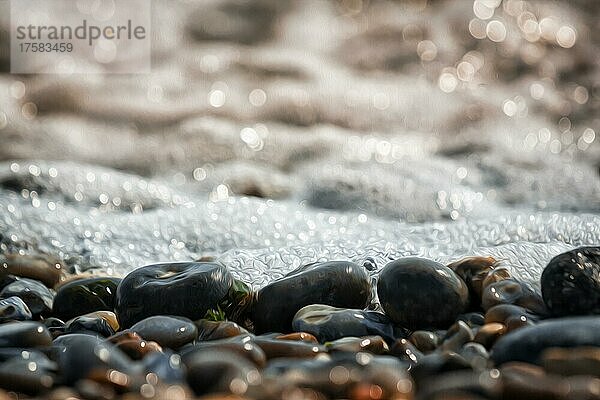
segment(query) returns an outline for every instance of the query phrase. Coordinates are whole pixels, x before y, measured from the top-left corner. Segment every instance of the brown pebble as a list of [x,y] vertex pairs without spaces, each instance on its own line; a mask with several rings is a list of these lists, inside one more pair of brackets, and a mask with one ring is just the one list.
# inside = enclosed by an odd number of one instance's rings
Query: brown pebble
[[140,360],[146,355],[153,352],[162,352],[161,346],[155,342],[145,340],[136,333],[129,331],[121,331],[107,339],[108,340],[134,360]]
[[66,273],[63,265],[57,258],[47,255],[30,255],[8,254],[0,258],[0,277],[11,275],[33,279],[40,281],[47,287],[52,288],[62,281],[66,280]]
[[463,321],[459,320],[449,328],[441,345],[441,349],[445,351],[451,351],[458,352],[463,345],[468,342],[472,341],[474,338],[474,334],[470,327]]
[[212,321],[205,319],[195,320],[194,323],[198,330],[198,341],[205,341],[223,339],[233,337],[240,335],[248,334],[248,331],[234,322],[230,321]]
[[542,353],[541,360],[542,365],[547,372],[565,376],[578,375],[587,375],[600,377],[600,348],[596,347],[578,347],[576,348],[551,348],[546,350]]
[[483,345],[488,349],[492,346],[499,337],[506,333],[506,326],[500,323],[495,322],[493,323],[485,324],[480,328],[475,336],[474,341]]
[[440,340],[439,336],[434,333],[434,332],[422,330],[417,330],[410,335],[408,339],[418,350],[425,354],[429,353],[435,350],[439,346]]
[[313,335],[309,333],[303,332],[297,332],[293,333],[277,336],[276,339],[281,340],[286,340],[299,341],[313,343],[318,343],[318,342],[317,338]]
[[448,267],[452,269],[467,285],[471,294],[471,298],[472,304],[476,306],[480,303],[483,281],[488,274],[490,272],[494,269],[497,262],[493,257],[486,257],[477,256],[473,257],[467,257],[449,264]]
[[326,347],[330,352],[335,351],[342,351],[355,353],[362,352],[366,352],[374,354],[385,354],[389,352],[389,347],[382,337],[378,336],[370,336],[366,337],[345,337],[326,344]]
[[420,359],[424,356],[409,340],[405,339],[399,339],[395,341],[390,350],[390,353],[396,357],[400,358],[402,360],[407,361],[413,363],[418,363]]

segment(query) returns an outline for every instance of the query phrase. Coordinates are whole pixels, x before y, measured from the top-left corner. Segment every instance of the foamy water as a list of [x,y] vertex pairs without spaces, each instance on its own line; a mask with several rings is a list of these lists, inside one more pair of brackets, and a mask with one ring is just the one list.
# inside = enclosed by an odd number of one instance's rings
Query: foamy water
[[405,255],[421,255],[445,262],[467,255],[494,255],[519,277],[536,283],[545,264],[552,256],[576,246],[600,243],[599,118],[597,42],[593,36],[594,5],[509,1],[497,8],[482,8],[479,2],[435,2],[425,7],[420,3],[337,3],[321,1],[263,2],[155,2],[153,73],[149,75],[65,75],[19,76],[0,73],[0,158],[0,246],[4,250],[55,253],[74,269],[121,275],[134,268],[157,261],[193,259],[212,254],[226,263],[236,275],[259,287],[303,263],[319,260],[350,259],[380,269],[387,261]]

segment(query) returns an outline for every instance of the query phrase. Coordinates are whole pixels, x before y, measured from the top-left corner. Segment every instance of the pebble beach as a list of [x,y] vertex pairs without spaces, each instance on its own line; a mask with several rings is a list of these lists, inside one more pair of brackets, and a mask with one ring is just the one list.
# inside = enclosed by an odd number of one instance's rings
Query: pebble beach
[[208,1],[152,1],[152,72],[148,74],[102,74],[53,74],[25,75],[9,74],[7,2],[0,2],[0,284],[0,399],[474,399],[600,399],[600,68],[599,5],[592,1],[337,1],[214,0]]

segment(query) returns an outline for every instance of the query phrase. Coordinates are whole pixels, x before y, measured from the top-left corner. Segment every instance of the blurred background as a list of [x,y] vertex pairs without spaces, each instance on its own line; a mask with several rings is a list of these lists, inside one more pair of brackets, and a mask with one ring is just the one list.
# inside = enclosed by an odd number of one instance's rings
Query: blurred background
[[[600,1],[448,0],[381,1],[373,0],[251,0],[153,1],[152,73],[139,75],[93,74],[9,75],[7,12],[0,13],[0,39],[5,49],[0,54],[0,186],[6,201],[0,208],[4,248],[38,248],[90,266],[129,265],[152,258],[184,258],[208,252],[253,249],[252,257],[270,257],[275,247],[295,256],[293,263],[331,253],[353,258],[425,253],[437,258],[508,244],[518,246],[507,253],[542,258],[553,253],[546,248],[518,249],[530,243],[548,243],[569,246],[599,241],[600,198]],[[114,249],[119,232],[105,237],[106,230],[126,231],[135,224],[135,234],[122,236],[123,243],[138,234],[142,249]],[[262,260],[263,270],[285,263],[277,257]],[[147,231],[138,229],[150,221],[132,217],[153,212]],[[366,249],[358,255],[348,253],[357,244]],[[238,253],[227,257],[248,265]],[[299,256],[295,246],[312,250]]]

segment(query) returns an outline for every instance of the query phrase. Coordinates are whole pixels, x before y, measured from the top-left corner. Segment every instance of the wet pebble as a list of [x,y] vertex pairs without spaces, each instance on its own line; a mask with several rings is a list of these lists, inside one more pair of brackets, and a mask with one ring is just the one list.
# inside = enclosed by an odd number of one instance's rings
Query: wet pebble
[[362,352],[366,352],[380,355],[389,353],[389,346],[381,336],[368,336],[366,337],[345,337],[325,344],[329,352],[334,352],[338,351],[354,353]]
[[594,314],[600,314],[600,247],[581,247],[559,255],[551,260],[542,273],[541,284],[543,299],[553,315],[560,316]]
[[323,354],[327,352],[327,350],[324,346],[308,342],[284,340],[280,340],[268,337],[254,336],[254,341],[264,352],[267,358],[270,359],[282,357],[303,358],[312,358]]
[[600,346],[600,317],[572,317],[547,320],[543,321],[536,325],[522,328],[505,335],[496,342],[492,349],[492,358],[497,365],[513,361],[520,361],[535,364],[540,362],[540,356],[543,351],[552,347],[558,347],[565,348],[587,346]]
[[378,295],[385,313],[395,322],[403,327],[410,329],[445,328],[452,324],[456,319],[468,306],[469,298],[467,286],[451,269],[431,260],[414,257],[408,257],[391,262],[384,267],[380,274],[377,289]]
[[7,275],[12,275],[24,278],[28,278],[40,281],[47,287],[52,288],[66,278],[66,275],[63,264],[57,259],[51,256],[45,255],[33,255],[7,254],[0,257],[0,280]]
[[257,333],[275,332],[286,333],[292,331],[292,321],[296,313],[303,307],[313,304],[323,304],[336,307],[347,308],[364,308],[367,304],[371,293],[369,279],[363,267],[348,261],[333,261],[329,262],[308,264],[291,272],[281,279],[267,285],[258,292],[258,296],[254,311],[254,325]]
[[250,335],[242,335],[231,338],[201,342],[197,342],[183,347],[180,351],[184,361],[196,353],[210,351],[217,351],[232,352],[254,364],[258,367],[264,367],[266,364],[267,356],[263,350],[256,342],[254,337]]
[[256,387],[262,382],[261,375],[256,366],[232,351],[222,350],[218,351],[205,349],[207,350],[195,352],[183,359],[187,370],[187,382],[197,396],[213,393],[217,393],[237,395],[244,395],[254,387]]
[[108,338],[107,340],[115,345],[119,349],[129,356],[132,360],[138,360],[142,359],[147,355],[156,352],[162,352],[163,350],[161,346],[157,343],[152,341],[147,341],[145,340],[135,332],[126,331],[122,331]]
[[500,323],[494,322],[485,325],[480,328],[475,336],[474,341],[481,344],[489,349],[501,336],[505,334],[507,330],[506,326]]
[[108,337],[114,335],[119,326],[113,313],[105,311],[105,315],[98,312],[80,316],[70,320],[65,323],[64,332],[67,333],[85,333],[103,336],[104,337]]
[[575,348],[550,348],[544,351],[541,356],[541,364],[548,373],[567,376],[584,375],[600,377],[600,347],[579,347]]
[[156,315],[170,315],[183,316],[193,320],[203,318],[210,309],[217,309],[217,305],[226,297],[233,281],[232,277],[223,264],[210,262],[179,262],[177,263],[154,264],[139,268],[131,272],[122,280],[117,289],[115,309],[120,322],[123,327],[128,327],[145,318]]
[[68,320],[77,316],[103,310],[110,311],[114,311],[116,288],[122,279],[107,277],[74,280],[63,285],[57,290],[53,305],[53,315],[64,320]]
[[27,305],[23,301],[22,299],[16,296],[13,296],[0,300],[0,324],[9,321],[23,321],[32,319],[32,314]]
[[408,339],[419,351],[425,354],[429,353],[435,350],[439,345],[441,341],[439,336],[433,332],[429,331],[422,330],[418,330],[411,333]]
[[183,382],[185,379],[185,372],[181,357],[177,354],[169,350],[162,352],[153,352],[144,357],[142,363],[145,374],[154,374],[159,381],[170,384]]
[[458,321],[448,329],[441,345],[441,350],[458,352],[463,345],[468,342],[473,341],[474,337],[474,333],[468,325],[462,321]]
[[393,325],[387,316],[377,312],[354,309],[344,309],[321,304],[315,304],[304,307],[297,312],[292,322],[293,330],[311,333],[322,343],[335,340],[349,336],[358,337],[372,335],[378,335],[391,342],[396,339]]
[[530,284],[510,278],[498,281],[490,284],[485,287],[482,297],[482,306],[485,311],[496,305],[501,304],[514,304],[528,309],[537,314],[547,314],[547,310],[541,295],[536,292]]
[[44,355],[40,353],[23,350],[17,355],[6,360],[0,364],[0,387],[11,391],[15,391],[28,394],[39,394],[49,390],[53,385],[55,381],[55,374],[57,367],[55,363],[51,361]]
[[144,339],[156,342],[163,347],[176,349],[196,339],[198,334],[198,330],[192,321],[184,317],[162,316],[153,316],[142,320],[133,325],[129,330],[137,333]]
[[131,376],[140,371],[139,366],[135,364],[121,351],[109,342],[103,340],[93,335],[79,334],[66,334],[57,338],[53,341],[51,351],[52,357],[57,363],[59,367],[59,376],[62,383],[67,384],[72,384],[81,379],[89,378],[94,374],[107,374],[109,371],[118,376],[120,380],[127,379]]
[[37,322],[26,321],[24,322],[11,322],[0,325],[0,347],[21,347],[25,348],[30,347],[46,346],[52,344],[52,336],[46,327],[42,324]]
[[15,281],[4,287],[0,293],[0,297],[7,298],[12,296],[16,296],[22,299],[28,307],[31,312],[34,319],[36,319],[42,316],[50,316],[52,308],[54,295],[47,287],[40,282],[32,279],[23,278]]

